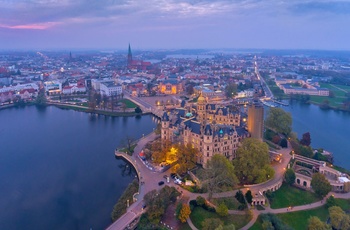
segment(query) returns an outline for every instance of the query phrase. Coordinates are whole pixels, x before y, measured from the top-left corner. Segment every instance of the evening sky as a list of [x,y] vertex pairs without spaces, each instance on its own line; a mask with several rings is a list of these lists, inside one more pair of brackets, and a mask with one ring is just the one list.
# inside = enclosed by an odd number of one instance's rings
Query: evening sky
[[261,48],[284,49],[311,49],[350,50],[350,1],[297,0],[161,0],[0,0],[0,49],[64,49],[68,48],[117,49],[125,49],[130,42],[134,48],[140,49],[205,48]]

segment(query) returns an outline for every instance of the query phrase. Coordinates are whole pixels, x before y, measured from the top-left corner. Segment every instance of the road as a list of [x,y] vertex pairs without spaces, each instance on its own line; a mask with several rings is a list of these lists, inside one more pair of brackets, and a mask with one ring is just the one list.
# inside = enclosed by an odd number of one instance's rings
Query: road
[[256,61],[254,62],[255,68],[255,73],[258,79],[259,80],[260,80],[263,90],[264,90],[266,99],[273,99],[273,94],[268,86],[265,81],[264,78],[262,78],[259,72],[257,63]]

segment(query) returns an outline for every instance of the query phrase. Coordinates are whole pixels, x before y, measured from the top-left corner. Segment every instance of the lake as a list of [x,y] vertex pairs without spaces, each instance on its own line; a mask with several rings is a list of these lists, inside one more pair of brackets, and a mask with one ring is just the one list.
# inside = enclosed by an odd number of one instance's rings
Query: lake
[[135,174],[126,163],[115,158],[114,149],[121,145],[126,136],[132,137],[136,139],[153,131],[157,122],[151,115],[139,117],[113,117],[93,115],[71,110],[63,110],[52,106],[41,108],[33,106],[0,110],[0,180],[1,184],[0,191],[0,229],[104,229],[111,223],[110,215],[114,205],[129,183],[135,178]]
[[350,169],[350,127],[350,112],[345,112],[330,110],[321,110],[318,106],[310,104],[311,105],[303,104],[298,102],[294,102],[287,106],[281,107],[286,111],[292,114],[293,121],[292,130],[298,134],[298,138],[300,139],[303,133],[310,132],[311,138],[311,146],[314,148],[322,148],[333,153],[334,157],[334,164]]

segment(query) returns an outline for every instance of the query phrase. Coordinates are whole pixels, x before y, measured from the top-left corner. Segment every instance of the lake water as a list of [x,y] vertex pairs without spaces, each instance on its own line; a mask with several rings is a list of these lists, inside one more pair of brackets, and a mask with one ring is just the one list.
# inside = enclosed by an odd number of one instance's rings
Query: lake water
[[297,133],[299,138],[301,138],[303,133],[310,132],[311,138],[311,146],[314,148],[322,148],[333,153],[335,161],[333,162],[337,165],[350,169],[350,113],[331,110],[323,110],[318,107],[319,106],[302,104],[298,102],[294,102],[289,105],[291,106],[282,107],[284,110],[292,114],[293,122],[293,131]]
[[157,122],[152,116],[132,117],[110,117],[100,116],[69,110],[64,110],[54,107],[38,108],[34,106],[0,110],[0,218],[0,229],[91,229],[104,229],[111,223],[110,214],[114,205],[129,183],[135,178],[135,174],[130,169],[122,160],[117,160],[114,156],[114,150],[126,136],[137,138],[149,133],[155,128]]

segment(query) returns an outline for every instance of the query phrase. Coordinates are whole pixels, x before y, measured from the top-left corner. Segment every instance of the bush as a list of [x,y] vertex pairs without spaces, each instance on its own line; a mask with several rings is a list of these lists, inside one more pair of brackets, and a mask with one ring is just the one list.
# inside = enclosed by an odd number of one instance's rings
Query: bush
[[238,206],[238,210],[242,210],[240,211],[247,209],[247,205],[246,204],[242,204]]
[[283,148],[288,148],[288,142],[286,138],[283,138],[280,143],[280,146]]

